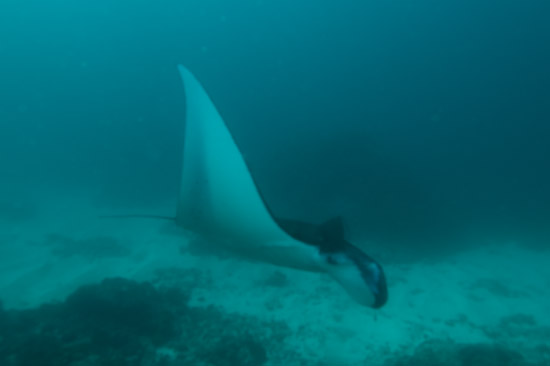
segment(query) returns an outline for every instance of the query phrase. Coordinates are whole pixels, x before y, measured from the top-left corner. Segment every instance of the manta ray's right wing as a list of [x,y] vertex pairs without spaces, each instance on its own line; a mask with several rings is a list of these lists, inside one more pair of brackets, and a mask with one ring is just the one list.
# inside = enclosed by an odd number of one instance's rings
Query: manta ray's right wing
[[286,233],[276,222],[265,203],[231,134],[207,93],[189,70],[180,65],[179,69],[184,86],[186,99],[186,118],[181,187],[176,220],[178,225],[206,236],[214,240],[223,240],[225,245],[241,253],[249,254],[262,260],[288,266],[311,270],[311,263],[296,264],[295,257],[301,251],[306,250],[304,261],[312,263],[316,251],[315,247],[299,242]]

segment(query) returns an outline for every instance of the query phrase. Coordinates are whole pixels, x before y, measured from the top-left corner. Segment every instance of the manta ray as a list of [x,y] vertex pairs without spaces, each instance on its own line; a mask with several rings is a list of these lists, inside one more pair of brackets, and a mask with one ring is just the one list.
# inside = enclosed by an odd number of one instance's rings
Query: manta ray
[[346,240],[342,218],[338,216],[320,224],[316,224],[275,216],[268,206],[257,185],[243,156],[230,131],[207,93],[192,73],[182,65],[178,65],[185,92],[186,113],[180,188],[176,217],[151,215],[104,215],[100,217],[138,217],[170,220],[180,227],[197,235],[217,247],[246,259],[282,267],[327,274],[338,282],[358,304],[378,309],[387,303],[388,296],[386,280],[382,266],[360,249]]
[[234,138],[206,91],[195,77],[186,67],[179,64],[178,68],[184,86],[186,113],[181,183],[175,221],[178,226],[195,233],[209,241],[249,260],[306,271],[326,273],[338,282],[356,302],[362,305],[380,309],[387,301],[388,295],[385,275],[382,266],[346,239],[341,217],[331,219],[320,225],[276,217],[266,203]]

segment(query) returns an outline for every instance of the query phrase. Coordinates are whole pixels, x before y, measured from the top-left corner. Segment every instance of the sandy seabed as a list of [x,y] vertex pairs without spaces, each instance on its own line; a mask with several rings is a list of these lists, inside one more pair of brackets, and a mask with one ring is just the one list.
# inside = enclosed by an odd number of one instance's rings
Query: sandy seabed
[[[32,309],[48,303],[60,303],[83,285],[96,284],[107,278],[120,277],[140,283],[146,281],[157,287],[168,286],[185,289],[189,296],[187,305],[194,308],[215,309],[229,317],[243,316],[263,324],[284,324],[287,330],[278,340],[277,350],[265,344],[266,357],[256,360],[257,364],[276,365],[282,362],[273,352],[283,353],[289,350],[285,365],[401,365],[426,364],[423,359],[432,359],[430,364],[467,365],[495,364],[506,365],[550,365],[550,252],[528,250],[512,243],[487,245],[439,260],[401,264],[386,264],[390,298],[388,304],[378,311],[362,307],[353,302],[340,287],[325,275],[307,273],[243,261],[225,254],[201,249],[201,244],[166,221],[145,219],[99,219],[98,214],[103,212],[84,200],[66,199],[45,206],[24,220],[3,217],[0,223],[0,298],[6,310]],[[166,345],[157,349],[166,364],[180,365],[178,355],[184,351]]]

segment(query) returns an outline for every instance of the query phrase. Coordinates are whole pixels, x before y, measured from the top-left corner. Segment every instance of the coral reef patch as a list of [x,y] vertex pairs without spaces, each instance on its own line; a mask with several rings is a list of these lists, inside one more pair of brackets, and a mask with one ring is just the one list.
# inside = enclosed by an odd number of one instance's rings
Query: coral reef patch
[[201,308],[188,306],[189,292],[176,288],[157,288],[148,282],[140,283],[121,278],[111,278],[96,284],[83,286],[70,295],[64,302],[44,305],[38,308],[23,310],[7,310],[0,307],[0,364],[4,366],[62,366],[66,365],[91,366],[146,366],[197,365],[227,366],[231,365],[260,366],[270,361],[283,364],[286,358],[297,358],[283,343],[290,330],[282,323],[265,323],[254,318],[235,314],[227,314],[212,306]]

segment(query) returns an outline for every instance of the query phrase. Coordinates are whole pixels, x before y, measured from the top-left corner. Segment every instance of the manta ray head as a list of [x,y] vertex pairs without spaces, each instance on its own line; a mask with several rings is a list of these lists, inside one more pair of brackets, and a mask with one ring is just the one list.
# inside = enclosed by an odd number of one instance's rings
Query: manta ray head
[[374,308],[380,308],[387,302],[388,298],[387,284],[384,272],[382,266],[367,255],[358,248],[347,242],[339,246],[345,249],[337,252],[320,253],[324,263],[323,268],[336,280],[337,280],[353,299],[362,305]]

